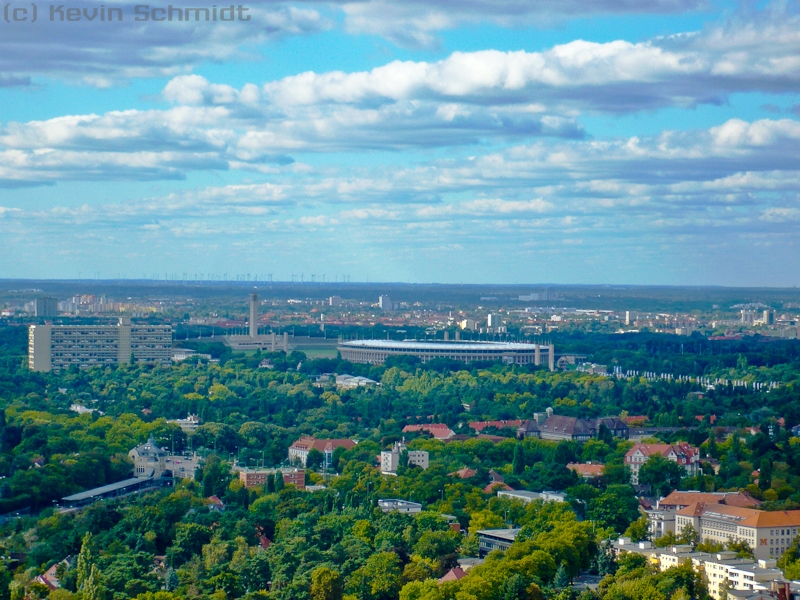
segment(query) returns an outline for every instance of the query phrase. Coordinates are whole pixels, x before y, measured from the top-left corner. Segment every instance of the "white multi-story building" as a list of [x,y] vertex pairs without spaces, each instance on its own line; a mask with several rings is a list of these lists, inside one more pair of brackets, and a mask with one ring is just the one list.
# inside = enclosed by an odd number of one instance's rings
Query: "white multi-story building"
[[752,548],[756,559],[777,559],[790,547],[800,528],[800,510],[790,511],[767,511],[717,504],[696,503],[681,510],[676,513],[676,535],[680,536],[687,526],[691,526],[699,535],[701,540],[725,543],[730,540],[745,542]]
[[675,534],[676,513],[681,510],[695,503],[714,504],[722,504],[741,507],[754,508],[760,505],[760,501],[754,498],[745,492],[715,492],[681,491],[672,491],[668,496],[657,501],[656,507],[645,511],[649,521],[650,539],[655,540],[669,534]]
[[129,318],[122,317],[117,325],[30,325],[29,330],[29,366],[31,370],[44,372],[55,371],[74,365],[85,367],[130,363],[131,361],[156,363],[164,365],[171,365],[172,351],[172,326],[166,325],[132,324]]
[[[400,459],[402,452],[407,450],[406,446],[401,442],[395,442],[391,450],[382,451],[380,457],[382,474],[389,475],[396,475]],[[428,468],[429,464],[429,453],[426,451],[416,451],[412,450],[408,452],[408,464],[419,467],[424,470]]]
[[549,491],[535,492],[520,490],[501,490],[496,493],[498,498],[503,497],[528,503],[539,500],[546,502],[566,502],[565,494],[557,492]]
[[197,429],[200,425],[201,421],[198,415],[187,414],[189,415],[184,419],[175,419],[169,420],[166,422],[177,424],[182,430],[187,431],[193,431]]
[[784,583],[783,573],[775,567],[777,562],[773,559],[745,559],[736,557],[736,552],[730,551],[715,553],[695,552],[691,546],[682,545],[661,549],[654,548],[651,542],[631,543],[628,538],[620,538],[614,549],[620,553],[627,552],[641,554],[662,571],[685,564],[690,563],[695,571],[702,575],[707,585],[710,596],[716,600],[724,600],[731,597],[729,591],[751,592],[758,591],[773,590]]

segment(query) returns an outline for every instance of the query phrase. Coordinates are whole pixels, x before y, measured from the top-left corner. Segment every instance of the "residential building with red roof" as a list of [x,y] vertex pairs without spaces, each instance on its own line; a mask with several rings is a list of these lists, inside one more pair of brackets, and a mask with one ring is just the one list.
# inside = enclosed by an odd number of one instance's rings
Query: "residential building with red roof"
[[430,424],[408,425],[405,426],[402,431],[403,433],[426,432],[431,434],[435,439],[444,440],[449,439],[455,435],[455,432],[450,429],[446,424],[440,423]]
[[477,470],[465,467],[457,471],[448,474],[449,476],[458,477],[462,479],[468,479],[475,476],[477,474]]
[[509,485],[501,481],[493,481],[483,488],[483,494],[494,494],[498,491],[515,491]]
[[706,504],[722,504],[741,507],[752,508],[760,506],[761,502],[746,492],[710,492],[688,491],[679,491],[675,490],[665,497],[659,500],[657,504],[657,508],[676,512],[686,507],[698,502]]
[[606,417],[595,419],[585,419],[552,414],[552,409],[548,408],[545,413],[535,413],[533,419],[523,421],[517,431],[517,438],[532,437],[549,440],[562,440],[585,441],[597,437],[602,426],[606,427],[614,438],[628,439],[629,433],[629,427],[619,417]]
[[466,576],[466,572],[460,567],[454,567],[438,580],[439,583],[450,581],[458,581]]
[[700,455],[698,449],[685,442],[681,442],[673,444],[647,444],[637,443],[625,454],[625,463],[631,471],[631,482],[634,486],[639,484],[639,469],[644,465],[651,456],[659,455],[684,467],[687,476],[694,476],[698,473]]
[[305,467],[308,454],[312,449],[316,449],[324,455],[324,468],[330,468],[332,464],[332,460],[333,453],[336,448],[342,447],[348,450],[353,448],[358,443],[349,439],[317,439],[313,437],[302,437],[293,443],[288,450],[288,457],[290,462],[294,464],[299,464]]
[[602,476],[604,467],[604,465],[595,463],[570,463],[566,465],[568,469],[575,471],[580,476],[585,479],[590,479]]
[[479,433],[484,429],[492,427],[499,429],[509,428],[510,429],[517,430],[522,425],[523,421],[521,420],[494,420],[490,421],[477,421],[468,423],[469,427]]

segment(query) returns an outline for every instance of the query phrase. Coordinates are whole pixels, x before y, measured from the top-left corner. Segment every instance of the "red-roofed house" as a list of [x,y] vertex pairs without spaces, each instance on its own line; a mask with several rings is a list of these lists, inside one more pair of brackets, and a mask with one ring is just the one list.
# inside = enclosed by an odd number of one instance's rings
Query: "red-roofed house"
[[[712,426],[716,421],[717,419],[716,415],[710,415],[709,418],[709,422]],[[702,422],[705,419],[706,415],[697,415],[696,414],[695,419]]]
[[675,490],[667,496],[658,501],[657,508],[659,509],[676,512],[696,503],[711,504],[723,504],[731,506],[746,507],[756,507],[760,505],[760,501],[745,492],[714,492],[680,491]]
[[424,432],[430,433],[435,439],[445,440],[454,436],[455,432],[450,429],[446,424],[422,424],[420,425],[408,425],[404,427],[402,431],[403,433]]
[[483,494],[493,494],[499,491],[515,491],[510,486],[500,481],[495,481],[488,484],[483,490]]
[[438,580],[440,584],[447,581],[458,581],[466,576],[466,572],[460,567],[454,567]]
[[349,439],[317,439],[313,437],[302,437],[296,441],[289,447],[288,454],[289,461],[294,464],[300,464],[305,467],[308,454],[310,450],[315,449],[322,453],[325,461],[323,466],[326,468],[331,468],[333,452],[337,448],[342,447],[348,450],[353,448],[357,442]]
[[225,510],[225,505],[223,501],[216,495],[212,495],[207,498],[208,505],[210,510],[221,512]]
[[522,424],[523,420],[495,420],[493,421],[489,421],[469,422],[468,426],[477,432],[480,433],[483,429],[493,427],[499,429],[508,428],[516,431]]
[[566,465],[568,469],[575,471],[578,475],[585,479],[589,479],[602,476],[604,465],[600,464],[586,463],[585,464],[579,463],[570,463]]
[[455,472],[449,473],[448,476],[456,476],[462,479],[468,479],[475,476],[478,472],[476,470],[465,467]]
[[640,468],[651,456],[660,455],[684,467],[688,476],[694,476],[698,473],[699,461],[699,450],[685,442],[679,442],[675,444],[636,444],[625,454],[625,464],[631,469],[631,483],[638,486],[638,476]]

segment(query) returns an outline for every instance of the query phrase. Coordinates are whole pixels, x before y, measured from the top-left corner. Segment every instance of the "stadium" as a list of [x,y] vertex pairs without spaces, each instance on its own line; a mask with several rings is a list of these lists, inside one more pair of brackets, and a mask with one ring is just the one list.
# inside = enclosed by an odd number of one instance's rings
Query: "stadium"
[[413,340],[400,341],[382,340],[341,341],[338,346],[342,359],[355,363],[381,364],[390,356],[407,355],[418,357],[423,362],[439,358],[447,358],[469,363],[475,361],[501,361],[508,364],[547,364],[552,372],[555,368],[554,345],[504,342],[424,342]]

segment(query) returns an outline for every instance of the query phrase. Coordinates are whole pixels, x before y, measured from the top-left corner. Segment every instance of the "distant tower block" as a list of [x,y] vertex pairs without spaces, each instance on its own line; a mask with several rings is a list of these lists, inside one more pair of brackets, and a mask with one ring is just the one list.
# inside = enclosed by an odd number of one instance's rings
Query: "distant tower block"
[[252,293],[250,296],[250,311],[249,330],[249,334],[251,338],[256,338],[258,335],[258,294]]

